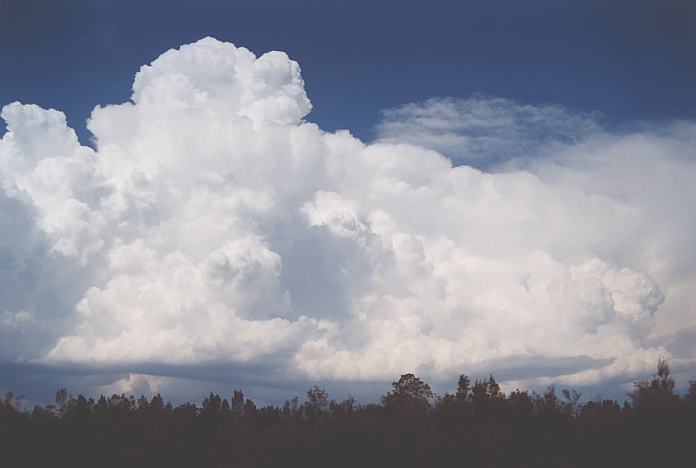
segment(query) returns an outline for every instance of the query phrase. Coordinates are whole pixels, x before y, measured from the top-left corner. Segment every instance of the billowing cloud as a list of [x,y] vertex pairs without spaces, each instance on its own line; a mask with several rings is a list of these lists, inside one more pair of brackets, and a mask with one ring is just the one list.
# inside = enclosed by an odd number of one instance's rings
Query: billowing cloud
[[[264,372],[295,379],[388,380],[410,370],[435,380],[486,367],[523,382],[556,381],[585,385],[612,379],[625,381],[652,370],[660,354],[672,358],[676,368],[694,365],[696,350],[682,340],[696,324],[692,287],[696,282],[696,185],[695,124],[682,122],[639,134],[613,135],[601,132],[592,118],[551,107],[522,106],[504,100],[430,101],[425,108],[433,120],[419,134],[461,125],[462,109],[477,108],[473,125],[487,135],[466,150],[487,157],[498,150],[506,162],[494,173],[459,164],[436,152],[396,137],[367,145],[344,131],[329,133],[303,119],[311,109],[297,63],[278,51],[256,57],[246,49],[207,38],[165,53],[136,74],[131,102],[95,108],[87,125],[95,137],[96,151],[80,145],[61,112],[13,102],[2,109],[8,130],[0,142],[0,279],[0,355],[5,362],[128,368],[135,376],[113,383],[114,388],[153,388],[167,383],[166,376],[148,383],[138,369],[211,367]],[[553,126],[553,145],[538,145],[534,160],[503,149],[532,144],[524,129]],[[489,144],[501,128],[501,143]]]

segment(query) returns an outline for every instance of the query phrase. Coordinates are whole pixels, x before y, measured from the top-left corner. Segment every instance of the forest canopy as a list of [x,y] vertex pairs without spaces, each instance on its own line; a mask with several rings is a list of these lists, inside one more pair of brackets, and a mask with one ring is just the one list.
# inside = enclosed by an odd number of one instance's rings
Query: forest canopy
[[656,376],[636,382],[624,404],[599,397],[584,401],[578,392],[564,388],[558,393],[553,386],[541,393],[516,390],[505,395],[493,376],[472,382],[466,375],[460,375],[456,392],[436,396],[429,385],[413,374],[403,374],[379,403],[361,404],[350,398],[334,402],[323,388],[315,386],[308,390],[303,404],[296,397],[280,406],[271,405],[260,407],[237,390],[228,398],[212,393],[199,404],[187,403],[174,406],[157,393],[151,398],[123,394],[90,398],[59,389],[54,403],[26,409],[19,397],[8,391],[0,403],[0,453],[5,466],[121,467],[125,466],[226,467],[320,466],[325,467],[509,466],[550,467],[691,466],[696,457],[696,380],[692,380],[686,393],[678,396],[668,363],[660,359]]

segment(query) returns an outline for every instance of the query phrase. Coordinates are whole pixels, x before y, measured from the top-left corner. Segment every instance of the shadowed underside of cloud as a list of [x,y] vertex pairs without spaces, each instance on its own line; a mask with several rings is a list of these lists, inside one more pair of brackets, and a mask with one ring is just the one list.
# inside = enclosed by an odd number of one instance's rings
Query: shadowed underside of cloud
[[[88,124],[95,137],[96,151],[80,145],[61,112],[13,102],[2,109],[8,130],[0,142],[0,359],[5,362],[129,370],[140,376],[117,385],[160,386],[169,369],[208,369],[239,376],[277,375],[279,380],[387,381],[409,370],[439,380],[488,365],[524,385],[556,381],[579,386],[634,378],[652,370],[659,355],[673,357],[676,370],[694,365],[696,351],[680,332],[696,325],[692,288],[696,280],[696,187],[695,124],[683,122],[632,135],[603,134],[592,116],[573,114],[554,106],[534,107],[499,99],[435,100],[387,112],[382,141],[367,145],[344,131],[328,133],[303,119],[311,109],[297,63],[278,51],[257,58],[246,49],[207,38],[165,53],[136,74],[131,102],[95,108]],[[457,166],[437,152],[416,143],[471,160],[496,156],[504,170],[485,172],[466,165]],[[536,157],[519,159],[534,145]],[[476,128],[458,139],[462,128]]]

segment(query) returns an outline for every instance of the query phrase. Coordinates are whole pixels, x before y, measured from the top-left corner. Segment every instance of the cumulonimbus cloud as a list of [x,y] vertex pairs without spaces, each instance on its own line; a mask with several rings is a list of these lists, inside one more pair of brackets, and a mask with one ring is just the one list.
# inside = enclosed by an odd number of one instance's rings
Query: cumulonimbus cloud
[[[530,160],[508,155],[503,168],[491,173],[460,164],[391,133],[388,142],[364,143],[344,131],[330,133],[303,119],[311,109],[298,64],[279,51],[257,57],[245,49],[209,38],[166,52],[136,74],[131,102],[95,108],[87,125],[95,137],[96,151],[80,145],[61,112],[13,102],[2,109],[8,130],[0,142],[0,279],[0,358],[5,361],[107,365],[143,364],[269,366],[314,379],[386,380],[409,370],[437,379],[487,365],[493,369],[520,362],[516,377],[524,380],[529,362],[548,362],[533,377],[582,384],[636,376],[652,369],[659,355],[672,357],[677,366],[693,364],[696,350],[674,341],[696,325],[692,287],[696,282],[696,189],[695,124],[682,122],[639,133],[616,135],[604,133],[584,114],[582,138],[554,141]],[[525,108],[526,112],[542,122],[573,115],[558,108]],[[519,104],[495,100],[495,120],[508,111],[521,120]]]

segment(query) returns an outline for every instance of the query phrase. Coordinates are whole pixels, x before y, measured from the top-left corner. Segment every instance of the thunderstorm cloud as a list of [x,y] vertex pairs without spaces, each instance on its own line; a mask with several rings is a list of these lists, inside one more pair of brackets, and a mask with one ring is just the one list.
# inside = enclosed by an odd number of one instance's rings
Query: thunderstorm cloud
[[[130,102],[94,108],[88,123],[96,149],[81,145],[62,112],[14,102],[1,110],[8,129],[0,141],[0,361],[45,366],[92,366],[96,368],[139,366],[225,366],[238,372],[270,372],[290,378],[383,382],[410,370],[426,378],[445,379],[473,369],[501,369],[516,383],[556,382],[580,385],[629,380],[652,370],[659,356],[669,357],[676,370],[694,368],[696,247],[696,123],[682,121],[620,134],[604,131],[597,115],[573,113],[557,106],[530,106],[499,98],[437,99],[386,111],[375,142],[366,144],[345,131],[326,132],[304,118],[312,111],[298,64],[279,51],[257,57],[245,48],[209,38],[166,52],[136,73]],[[168,378],[137,375],[112,379],[116,387],[160,388]],[[495,170],[477,162],[494,159]]]

